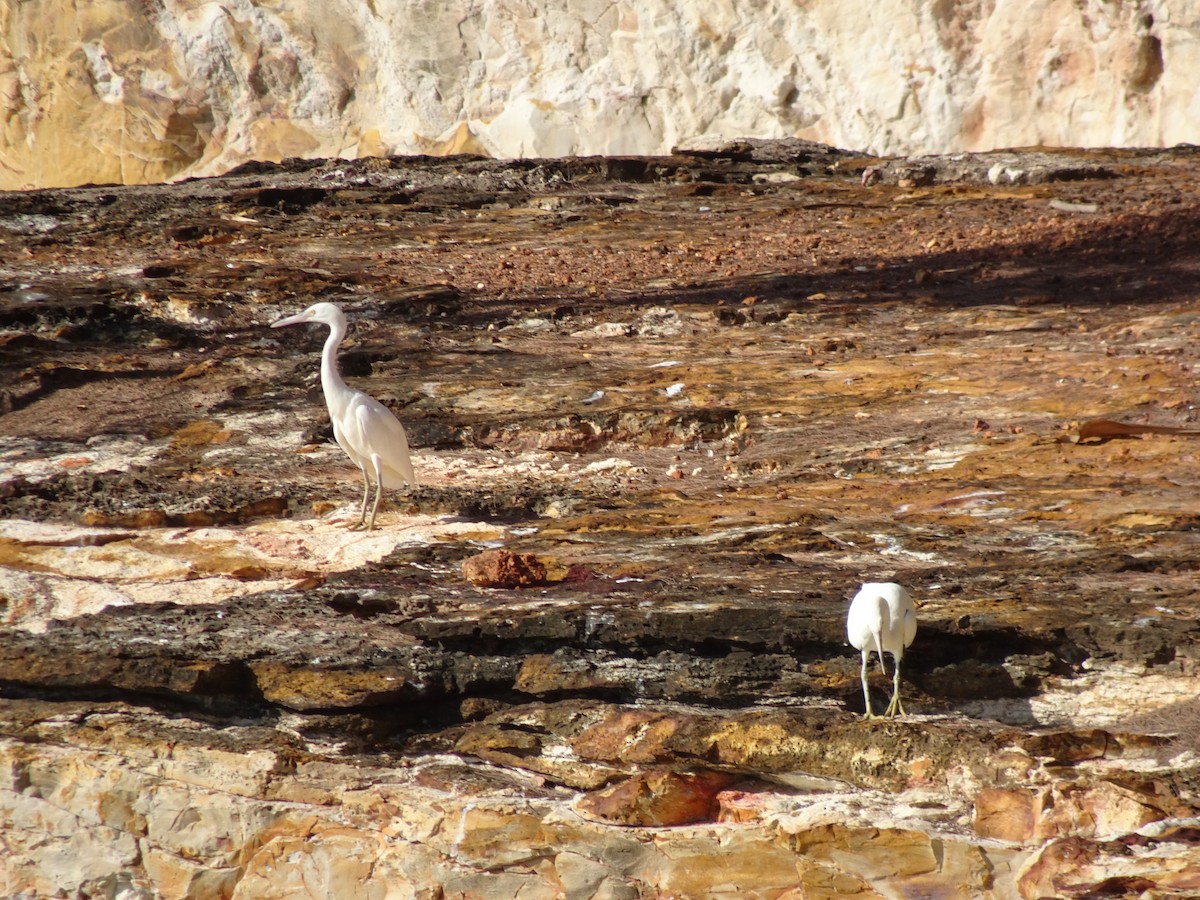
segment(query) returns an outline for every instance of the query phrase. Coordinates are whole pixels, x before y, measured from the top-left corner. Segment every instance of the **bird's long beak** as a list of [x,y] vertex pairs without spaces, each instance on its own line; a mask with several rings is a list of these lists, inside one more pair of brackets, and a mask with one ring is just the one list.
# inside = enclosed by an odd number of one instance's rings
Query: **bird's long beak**
[[270,326],[272,328],[277,328],[290,325],[306,323],[310,321],[303,312],[277,321]]

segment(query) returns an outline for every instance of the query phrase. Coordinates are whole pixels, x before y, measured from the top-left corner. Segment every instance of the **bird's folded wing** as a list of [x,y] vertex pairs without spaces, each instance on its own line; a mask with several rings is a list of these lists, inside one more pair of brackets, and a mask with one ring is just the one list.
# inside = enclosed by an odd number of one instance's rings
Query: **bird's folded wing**
[[354,412],[362,442],[361,450],[369,455],[378,455],[383,473],[384,487],[395,488],[416,483],[410,457],[406,434],[401,424],[386,407],[374,400],[368,403],[356,403]]

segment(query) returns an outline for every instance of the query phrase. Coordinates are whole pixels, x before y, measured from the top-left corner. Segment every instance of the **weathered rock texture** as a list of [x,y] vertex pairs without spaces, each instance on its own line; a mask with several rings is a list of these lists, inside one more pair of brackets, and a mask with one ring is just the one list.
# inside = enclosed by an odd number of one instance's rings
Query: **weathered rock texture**
[[724,0],[547,3],[500,0],[302,0],[285,4],[237,0],[197,3],[132,0],[25,0],[0,5],[0,187],[144,182],[221,172],[248,159],[468,151],[503,157],[660,153],[708,139],[798,136],[885,154],[988,149],[1007,146],[1153,146],[1200,141],[1200,3],[1195,0],[1071,0],[850,3],[834,0],[740,3]]
[[[11,896],[234,897],[1187,897],[1200,893],[1200,652],[1196,492],[1200,158],[1189,152],[1030,153],[882,161],[791,141],[664,157],[501,163],[471,157],[255,164],[219,179],[137,188],[88,188],[0,195],[0,895]],[[390,495],[378,532],[355,533],[359,480],[331,441],[316,376],[321,330],[273,333],[266,324],[319,298],[342,303],[354,322],[342,367],[407,423],[421,487]],[[863,580],[901,579],[925,604],[904,677],[906,720],[863,722],[857,657],[842,637],[847,598]],[[1153,428],[1127,439],[1084,423],[1101,418]]]

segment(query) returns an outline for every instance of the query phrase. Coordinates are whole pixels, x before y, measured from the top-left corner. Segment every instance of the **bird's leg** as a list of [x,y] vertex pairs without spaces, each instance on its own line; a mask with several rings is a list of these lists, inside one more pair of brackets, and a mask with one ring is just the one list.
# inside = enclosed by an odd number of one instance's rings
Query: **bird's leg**
[[366,530],[373,530],[375,527],[376,516],[381,502],[382,486],[381,480],[377,480],[376,485],[376,491],[375,498],[370,517],[369,523]]
[[893,678],[893,692],[891,700],[883,715],[894,718],[897,714],[902,715],[906,715],[902,704],[900,692],[900,660],[895,658],[895,670]]
[[[376,493],[367,530],[373,530],[375,526],[376,516],[380,505],[382,492],[382,480],[381,461],[379,455],[373,455],[372,460],[375,472]],[[364,514],[365,512],[365,497],[364,499]]]
[[864,718],[869,719],[879,718],[873,713],[872,709],[867,677],[869,653],[867,650],[862,653],[862,663],[860,673],[860,678],[864,697],[865,707]]
[[360,466],[364,480],[364,492],[359,521],[349,530],[363,530],[367,528],[366,521],[367,506],[370,495],[371,484],[366,465]]

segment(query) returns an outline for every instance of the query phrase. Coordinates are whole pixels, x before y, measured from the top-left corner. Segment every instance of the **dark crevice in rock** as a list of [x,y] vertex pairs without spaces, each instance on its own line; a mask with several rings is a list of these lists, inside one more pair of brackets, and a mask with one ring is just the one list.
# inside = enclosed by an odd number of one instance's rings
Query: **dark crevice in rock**
[[[383,590],[350,590],[330,585],[308,596],[281,594],[275,604],[262,596],[220,607],[119,608],[72,623],[60,623],[35,641],[40,655],[54,647],[53,667],[32,666],[11,655],[1,677],[10,690],[51,698],[94,697],[196,706],[212,713],[246,714],[247,710],[295,709],[319,721],[352,714],[387,723],[454,722],[462,702],[535,695],[545,700],[576,698],[701,702],[716,707],[752,706],[762,700],[830,694],[819,680],[840,669],[840,684],[831,694],[856,704],[858,654],[844,646],[839,613],[823,623],[803,616],[783,620],[771,607],[652,613],[633,605],[605,606],[600,630],[577,608],[514,613],[504,610],[459,621],[417,614],[429,601],[411,604]],[[1074,668],[1062,655],[1061,634],[1039,640],[1005,628],[964,633],[925,628],[904,661],[908,680],[940,699],[1031,696],[1045,676],[1069,674]],[[164,655],[131,656],[119,635],[122,629],[138,636],[132,646],[160,640],[177,649]],[[291,624],[284,633],[271,624],[286,605]],[[320,661],[331,649],[337,643],[335,667]],[[325,690],[340,698],[334,706],[320,699]],[[816,680],[803,669],[814,664],[824,673]],[[358,673],[374,673],[366,683]]]

